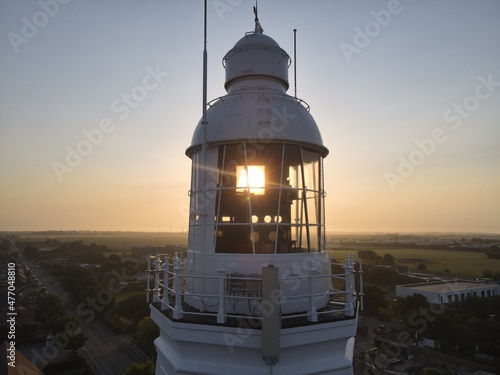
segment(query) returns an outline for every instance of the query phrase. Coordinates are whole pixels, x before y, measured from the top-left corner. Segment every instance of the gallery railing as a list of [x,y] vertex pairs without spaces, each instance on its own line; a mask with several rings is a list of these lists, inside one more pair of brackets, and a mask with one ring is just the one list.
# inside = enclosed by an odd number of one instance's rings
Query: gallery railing
[[[229,274],[222,261],[218,270],[218,275],[185,275],[185,260],[176,253],[171,259],[169,255],[163,256],[163,262],[159,253],[150,258],[155,268],[151,271],[149,259],[148,274],[154,273],[154,288],[150,289],[148,284],[148,303],[150,291],[153,293],[152,302],[157,303],[162,311],[169,310],[174,320],[198,316],[216,318],[217,323],[224,324],[228,318],[262,320],[262,311],[258,308],[263,301],[261,294],[262,277],[256,274],[248,275],[234,273]],[[355,265],[354,258],[351,253],[343,264],[331,262],[331,268],[343,268],[344,272],[338,273],[319,274],[314,268],[309,269],[307,274],[280,278],[279,283],[294,280],[307,283],[307,293],[279,296],[279,303],[290,302],[294,300],[305,300],[309,301],[307,310],[294,313],[282,314],[281,320],[306,317],[309,322],[318,322],[322,316],[329,318],[347,318],[356,316],[358,294],[362,298],[362,264],[360,259],[359,275],[360,279],[360,294],[355,293]],[[217,293],[194,293],[186,287],[186,282],[190,280],[212,280],[218,284]],[[332,279],[332,285],[337,284],[339,279],[344,288],[339,289],[331,288],[328,292],[318,293],[314,287],[316,280],[325,279]],[[192,299],[197,297],[200,301],[207,300],[216,303],[210,307],[218,306],[217,312],[213,311],[209,312],[202,309],[188,308]],[[239,313],[234,305],[238,302],[246,301],[248,306],[246,313]],[[327,307],[318,308],[318,300],[323,300],[328,299]]]

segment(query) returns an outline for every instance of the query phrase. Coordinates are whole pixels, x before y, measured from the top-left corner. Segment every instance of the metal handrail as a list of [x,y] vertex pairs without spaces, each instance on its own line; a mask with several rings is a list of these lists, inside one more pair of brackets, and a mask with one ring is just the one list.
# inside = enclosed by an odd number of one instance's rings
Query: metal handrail
[[[213,99],[208,102],[207,103],[207,109],[212,107],[213,105],[219,101],[223,102],[223,99],[245,95],[254,95],[257,93],[253,92],[239,92],[237,93],[227,94],[224,96],[220,96]],[[284,98],[288,98],[293,99],[299,103],[301,105],[309,112],[310,112],[310,106],[305,100],[284,94],[274,93],[268,93],[265,95],[276,96],[280,96]]]
[[[161,282],[157,276],[154,289],[157,300],[161,302],[162,310],[171,310],[174,314],[174,319],[178,319],[184,314],[217,317],[217,322],[222,323],[229,317],[253,318],[260,319],[259,315],[251,314],[232,314],[227,312],[224,306],[227,301],[239,301],[252,300],[260,304],[263,298],[258,295],[246,295],[246,289],[241,289],[242,295],[233,294],[229,292],[227,282],[231,280],[252,281],[262,281],[261,275],[228,274],[226,270],[219,271],[219,276],[203,275],[185,275],[184,270],[185,262],[176,255],[173,262],[169,262],[167,256],[165,259],[164,268],[158,267],[154,270],[155,274],[162,271],[172,277],[166,277]],[[354,265],[352,257],[345,264],[329,261],[330,265],[343,266],[347,270],[343,273],[327,274],[317,274],[313,273],[279,278],[280,281],[309,279],[310,292],[286,297],[287,301],[299,299],[310,299],[310,310],[282,316],[282,319],[307,316],[310,321],[317,321],[318,315],[341,313],[346,313],[353,310],[353,306],[357,304],[354,285],[347,285],[348,281],[353,282]],[[220,281],[218,294],[194,293],[186,289],[185,284],[186,279],[211,279]],[[215,303],[212,307],[219,306],[219,312],[183,311],[182,303],[185,296],[199,298],[209,298]],[[345,289],[331,289],[327,292],[315,292],[311,289],[315,279],[324,279],[326,278],[342,280],[346,282]],[[334,310],[316,311],[316,299],[328,296],[329,302],[340,308]],[[332,300],[332,296],[345,296],[345,301],[341,302]],[[172,295],[176,305],[170,303]],[[159,264],[159,256],[156,263]],[[237,292],[238,288],[233,289]],[[160,299],[160,290],[162,291]]]

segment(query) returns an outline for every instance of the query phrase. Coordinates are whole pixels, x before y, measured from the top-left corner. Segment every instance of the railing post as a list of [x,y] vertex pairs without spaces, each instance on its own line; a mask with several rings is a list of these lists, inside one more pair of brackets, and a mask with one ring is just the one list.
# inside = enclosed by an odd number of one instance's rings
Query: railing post
[[346,316],[355,316],[356,293],[355,289],[354,266],[355,262],[352,253],[345,259],[345,266],[344,264],[345,274],[346,300]]
[[360,299],[360,308],[363,312],[364,306],[364,300],[363,281],[363,272],[364,274],[362,263],[362,258],[359,258],[359,275]]
[[151,267],[150,269],[151,263],[151,258],[150,254],[148,254],[147,263],[147,269],[146,273],[147,281],[147,287],[146,292],[147,290],[147,296],[146,301],[149,305],[150,299],[150,281]]
[[160,287],[159,286],[159,279],[160,265],[161,263],[159,254],[156,254],[156,257],[154,262],[155,266],[155,278],[154,287],[153,292],[154,290],[153,298],[153,302],[158,302],[160,301],[159,292]]
[[226,322],[225,307],[225,280],[227,271],[225,267],[225,262],[220,262],[220,267],[217,272],[219,273],[219,306],[217,316],[217,323],[222,324]]
[[262,267],[262,305],[268,306],[264,310],[262,316],[262,357],[266,365],[270,367],[270,373],[273,373],[272,368],[279,362],[280,348],[280,340],[281,318],[280,304],[279,297],[280,293],[279,276],[279,268],[271,265]]
[[169,303],[169,257],[165,256],[164,260],[163,273],[164,271],[163,290],[163,296],[161,306],[161,310],[166,310]]
[[309,286],[310,306],[310,310],[308,316],[308,320],[312,322],[317,322],[318,318],[315,299],[314,289],[314,285],[313,283],[315,279],[314,276],[317,272],[318,271],[316,267],[314,267],[314,265],[313,261],[310,261],[309,264],[310,266],[308,270],[309,274]]
[[182,287],[182,274],[183,268],[181,264],[180,259],[177,252],[175,252],[174,261],[174,284],[175,302],[175,306],[173,312],[173,318],[176,320],[183,318],[182,299],[181,291]]

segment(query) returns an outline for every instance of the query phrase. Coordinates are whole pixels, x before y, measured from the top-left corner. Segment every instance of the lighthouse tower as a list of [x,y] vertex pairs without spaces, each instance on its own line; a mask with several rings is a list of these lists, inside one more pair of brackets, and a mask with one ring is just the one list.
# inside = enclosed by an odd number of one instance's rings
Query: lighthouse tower
[[204,117],[198,124],[186,154],[192,161],[188,249],[185,253],[172,257],[156,255],[155,282],[151,316],[160,328],[160,335],[155,342],[157,353],[156,374],[246,374],[352,374],[352,358],[357,322],[357,305],[354,284],[354,263],[352,255],[341,264],[334,263],[325,249],[325,198],[323,160],[328,154],[319,130],[305,102],[287,94],[290,57],[272,38],[264,34],[256,15],[255,30],[245,34],[223,58],[226,95],[209,103]]

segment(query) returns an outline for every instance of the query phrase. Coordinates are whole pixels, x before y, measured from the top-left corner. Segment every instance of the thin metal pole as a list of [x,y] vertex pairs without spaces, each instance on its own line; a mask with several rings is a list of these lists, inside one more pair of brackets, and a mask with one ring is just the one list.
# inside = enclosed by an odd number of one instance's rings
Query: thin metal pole
[[[205,173],[206,169],[207,135],[207,108],[206,110],[207,104],[207,0],[205,0],[204,5],[204,39],[203,62],[203,83],[202,124],[202,169],[201,173],[202,181],[202,194],[205,195],[205,188],[206,178]],[[201,229],[204,230],[204,227]]]
[[[200,237],[202,249],[201,254],[201,267],[204,268],[204,260],[206,241],[206,202],[207,164],[207,0],[204,0],[204,38],[203,61],[203,93],[202,124],[202,155],[200,176],[201,188],[202,199],[197,200],[203,202],[200,211],[200,224],[201,230]],[[204,291],[204,283],[202,288]],[[201,272],[204,273],[204,269]]]
[[295,29],[293,30],[294,34],[294,86],[295,98],[297,98],[297,67],[296,48],[296,35],[297,29]]
[[[204,3],[204,39],[203,62],[203,97],[202,120],[206,125],[206,118],[207,110],[206,112],[207,100],[207,0],[205,0]],[[203,145],[206,145],[206,132],[205,132],[203,141]]]

